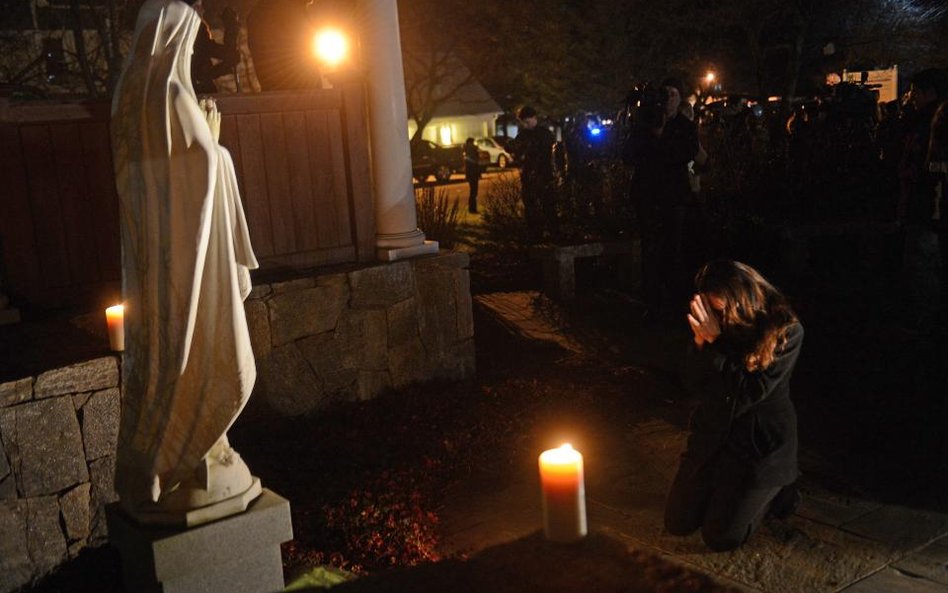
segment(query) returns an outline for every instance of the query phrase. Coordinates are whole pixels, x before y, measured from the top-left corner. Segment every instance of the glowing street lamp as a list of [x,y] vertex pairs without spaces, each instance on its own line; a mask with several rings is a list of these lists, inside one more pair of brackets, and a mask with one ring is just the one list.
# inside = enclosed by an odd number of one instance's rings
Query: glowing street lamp
[[710,85],[711,84],[715,81],[716,77],[715,73],[711,71],[708,71],[705,76],[705,82]]
[[314,52],[319,59],[331,68],[337,66],[348,57],[349,45],[347,37],[340,31],[336,29],[323,29],[315,34],[313,42]]

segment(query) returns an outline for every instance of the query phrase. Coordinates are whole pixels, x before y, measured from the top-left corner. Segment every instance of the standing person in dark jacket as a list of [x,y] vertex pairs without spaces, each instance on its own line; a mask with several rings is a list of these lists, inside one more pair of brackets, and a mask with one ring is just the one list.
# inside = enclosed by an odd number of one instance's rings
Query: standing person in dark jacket
[[478,213],[477,202],[478,188],[481,171],[479,159],[479,151],[473,139],[469,137],[466,140],[463,150],[465,169],[465,177],[469,185],[469,192],[468,209],[470,213]]
[[925,69],[912,76],[908,98],[914,110],[907,127],[900,169],[900,196],[897,215],[905,230],[901,276],[904,303],[900,310],[903,328],[913,332],[930,331],[939,320],[939,306],[941,287],[941,258],[937,228],[943,215],[937,198],[938,176],[930,171],[929,158],[932,122],[941,102],[948,97],[948,75],[941,69]]
[[693,249],[687,249],[684,220],[688,209],[694,206],[688,166],[691,161],[701,167],[707,162],[707,154],[699,143],[697,126],[680,112],[683,90],[682,84],[677,79],[668,78],[656,89],[646,90],[626,148],[627,161],[634,169],[630,191],[637,215],[642,246],[641,258],[643,295],[650,309],[661,312],[677,311],[687,298],[689,267],[685,260],[694,257]]
[[556,217],[553,190],[553,169],[552,154],[555,137],[545,126],[538,126],[537,111],[528,105],[519,110],[520,129],[513,145],[515,158],[521,165],[521,195],[529,234],[534,238],[539,238],[545,230],[553,232],[556,226]]
[[236,12],[228,7],[220,14],[224,25],[224,36],[223,43],[219,43],[213,39],[207,22],[203,19],[204,15],[203,2],[195,2],[192,6],[202,17],[202,29],[196,37],[191,64],[192,84],[197,94],[211,94],[219,92],[214,80],[225,75],[234,75],[238,93],[241,89],[235,68],[241,59],[237,46],[237,39],[239,35],[239,19]]
[[795,409],[790,399],[789,383],[801,348],[804,331],[785,297],[754,269],[742,263],[722,260],[705,264],[696,277],[697,292],[692,299],[687,319],[693,333],[693,345],[686,356],[685,385],[702,399],[691,420],[691,433],[665,508],[665,527],[673,535],[687,535],[701,528],[703,541],[714,551],[726,551],[740,546],[750,537],[768,511],[780,518],[790,515],[801,500],[794,484],[797,477],[797,422]]

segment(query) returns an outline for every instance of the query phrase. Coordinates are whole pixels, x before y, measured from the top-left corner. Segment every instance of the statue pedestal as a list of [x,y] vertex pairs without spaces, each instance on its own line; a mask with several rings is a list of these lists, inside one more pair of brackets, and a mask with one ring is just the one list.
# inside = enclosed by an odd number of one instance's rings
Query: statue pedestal
[[226,591],[230,593],[275,593],[284,589],[283,570],[280,544],[293,538],[289,501],[265,488],[262,494],[242,513],[189,529],[145,526],[133,521],[114,503],[106,508],[110,543],[121,553],[125,590],[145,593],[181,593],[203,591]]

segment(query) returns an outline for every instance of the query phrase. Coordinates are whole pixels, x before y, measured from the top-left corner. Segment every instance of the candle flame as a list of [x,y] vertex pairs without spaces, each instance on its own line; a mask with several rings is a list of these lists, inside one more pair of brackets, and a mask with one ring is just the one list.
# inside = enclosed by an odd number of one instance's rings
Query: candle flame
[[124,304],[119,304],[108,307],[105,312],[109,315],[116,315],[124,313]]
[[541,463],[548,463],[556,465],[565,464],[571,464],[581,460],[582,456],[579,452],[574,449],[570,443],[565,443],[560,446],[543,452],[540,457]]

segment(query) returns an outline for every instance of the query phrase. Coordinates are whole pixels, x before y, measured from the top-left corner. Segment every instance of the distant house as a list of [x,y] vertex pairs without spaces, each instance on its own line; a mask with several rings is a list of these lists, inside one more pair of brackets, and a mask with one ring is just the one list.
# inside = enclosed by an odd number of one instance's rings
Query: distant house
[[[434,81],[436,95],[443,89],[458,88],[435,107],[433,117],[422,132],[422,138],[443,145],[463,143],[467,137],[491,136],[495,134],[496,119],[504,112],[481,84],[471,76],[470,71],[458,60],[452,56],[446,63],[448,68],[446,73],[441,79]],[[414,134],[418,126],[414,119],[409,119],[408,126],[409,138]],[[411,76],[413,60],[409,59],[406,64],[407,76]],[[418,86],[422,88],[430,82],[421,80]],[[411,86],[409,82],[409,101],[411,101]]]

